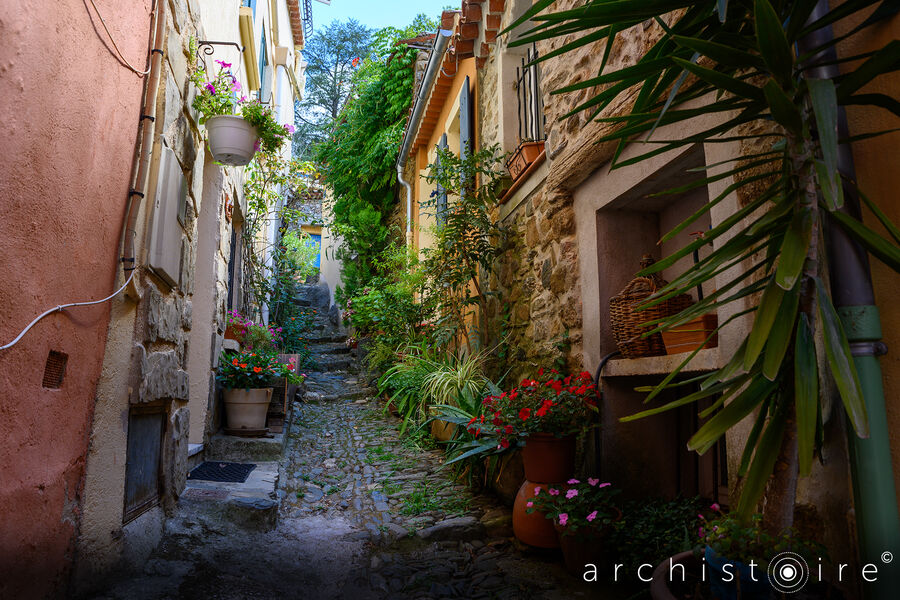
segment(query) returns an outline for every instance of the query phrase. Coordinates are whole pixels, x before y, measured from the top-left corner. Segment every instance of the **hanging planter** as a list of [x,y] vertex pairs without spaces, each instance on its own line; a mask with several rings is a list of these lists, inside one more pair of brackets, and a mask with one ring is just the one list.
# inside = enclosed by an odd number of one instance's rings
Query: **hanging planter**
[[258,101],[236,96],[241,92],[241,85],[231,71],[231,64],[217,60],[220,67],[214,76],[207,72],[205,63],[198,65],[191,78],[199,90],[191,106],[200,113],[199,123],[206,126],[210,152],[218,163],[230,166],[246,166],[258,150],[270,153],[278,152],[294,131],[293,125],[280,124],[276,121],[271,107]]
[[206,122],[210,152],[217,162],[231,166],[243,166],[248,164],[255,153],[258,146],[258,139],[257,130],[241,117],[233,115],[220,115],[209,118]]

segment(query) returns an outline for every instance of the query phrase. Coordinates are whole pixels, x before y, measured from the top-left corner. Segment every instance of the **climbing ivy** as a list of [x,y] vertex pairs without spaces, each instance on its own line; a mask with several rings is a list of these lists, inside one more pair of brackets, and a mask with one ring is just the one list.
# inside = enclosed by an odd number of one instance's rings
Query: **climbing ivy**
[[353,75],[353,93],[337,119],[332,136],[315,150],[315,159],[333,193],[331,228],[342,240],[335,255],[343,265],[341,298],[352,297],[377,275],[375,266],[379,256],[388,248],[392,238],[388,222],[395,199],[396,174],[394,166],[413,92],[414,62],[418,51],[400,41],[437,29],[438,21],[419,15],[409,27],[402,29],[390,27],[379,30],[374,34],[370,52]]

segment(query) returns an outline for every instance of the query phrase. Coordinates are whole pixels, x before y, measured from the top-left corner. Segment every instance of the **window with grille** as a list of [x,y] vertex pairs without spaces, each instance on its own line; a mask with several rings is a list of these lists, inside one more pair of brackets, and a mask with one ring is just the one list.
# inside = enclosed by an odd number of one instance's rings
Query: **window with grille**
[[533,45],[527,49],[525,57],[521,59],[521,65],[516,68],[517,107],[518,113],[518,136],[520,142],[544,141],[545,137],[545,119],[540,88],[540,74],[539,65],[533,63],[538,57],[537,46]]

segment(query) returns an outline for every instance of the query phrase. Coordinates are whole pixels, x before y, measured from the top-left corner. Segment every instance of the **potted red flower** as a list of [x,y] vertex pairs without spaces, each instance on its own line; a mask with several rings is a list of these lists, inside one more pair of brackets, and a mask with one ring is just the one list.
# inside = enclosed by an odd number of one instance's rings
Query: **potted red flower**
[[294,363],[282,363],[272,354],[246,350],[240,353],[222,353],[216,379],[224,387],[224,398],[227,424],[229,429],[261,434],[265,432],[266,415],[273,391],[272,378],[284,378],[290,383],[299,383],[303,380],[297,375]]
[[525,508],[536,487],[553,483],[560,484],[570,479],[574,472],[576,434],[586,429],[590,412],[597,410],[596,389],[589,373],[584,372],[577,376],[569,375],[564,377],[556,371],[539,369],[536,379],[524,378],[517,387],[498,396],[490,396],[483,401],[484,417],[489,420],[499,438],[499,447],[506,448],[515,442],[523,446],[522,452],[526,479],[516,497],[513,514],[514,532],[521,541],[538,547],[558,547],[558,540],[552,525],[539,514],[529,514]]

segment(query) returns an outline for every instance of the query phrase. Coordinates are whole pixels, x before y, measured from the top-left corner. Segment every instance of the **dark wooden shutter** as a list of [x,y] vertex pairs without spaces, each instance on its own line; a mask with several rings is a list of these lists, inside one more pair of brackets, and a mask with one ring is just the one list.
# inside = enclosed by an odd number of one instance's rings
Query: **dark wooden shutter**
[[164,406],[133,406],[130,411],[127,440],[125,488],[124,522],[128,522],[159,503],[160,495],[160,476],[163,436],[165,432],[166,412]]
[[[474,117],[474,107],[472,102],[469,77],[467,76],[462,87],[460,98],[460,115],[459,119],[460,131],[460,158],[464,160],[474,149],[473,135]],[[461,182],[461,191],[467,189],[471,183],[463,171]]]
[[[438,184],[436,190],[437,194],[436,199],[436,220],[440,226],[446,222],[447,198],[447,193],[444,187]],[[438,147],[438,151],[435,164],[439,173],[441,169],[441,151],[446,151],[448,147],[447,133],[444,133],[441,138]]]

